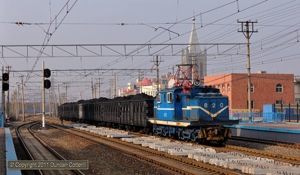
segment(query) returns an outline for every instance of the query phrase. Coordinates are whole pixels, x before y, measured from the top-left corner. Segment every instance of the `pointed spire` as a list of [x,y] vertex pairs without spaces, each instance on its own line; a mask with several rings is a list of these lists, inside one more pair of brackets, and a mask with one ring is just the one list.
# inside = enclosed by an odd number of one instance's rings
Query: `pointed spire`
[[188,50],[190,54],[195,54],[196,56],[196,54],[201,52],[200,45],[192,45],[195,44],[199,44],[197,33],[195,25],[195,17],[192,18],[193,23],[191,32],[189,42]]

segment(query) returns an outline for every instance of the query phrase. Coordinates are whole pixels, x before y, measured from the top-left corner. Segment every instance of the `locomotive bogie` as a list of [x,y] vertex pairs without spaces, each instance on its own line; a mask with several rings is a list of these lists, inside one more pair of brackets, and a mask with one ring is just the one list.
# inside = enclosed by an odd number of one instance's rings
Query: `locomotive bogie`
[[231,133],[229,129],[218,126],[206,128],[193,128],[193,129],[181,127],[168,126],[160,125],[153,125],[153,134],[156,135],[164,137],[180,139],[181,140],[187,141],[191,141],[201,143],[207,142],[212,143],[221,144],[225,143],[227,139],[231,137]]

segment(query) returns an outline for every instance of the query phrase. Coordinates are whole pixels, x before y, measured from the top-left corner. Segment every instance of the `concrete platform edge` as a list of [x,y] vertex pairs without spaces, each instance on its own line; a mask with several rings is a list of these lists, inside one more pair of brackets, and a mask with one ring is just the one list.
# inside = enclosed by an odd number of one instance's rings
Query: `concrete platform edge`
[[7,168],[8,167],[8,161],[11,160],[18,160],[16,154],[12,137],[12,135],[9,128],[5,128],[5,137],[6,141],[5,139],[6,146],[5,144],[6,148],[6,170],[7,169],[6,174],[9,175],[22,175],[21,170],[12,170]]
[[274,132],[287,133],[300,134],[300,130],[296,130],[281,128],[276,128],[266,127],[250,126],[236,125],[232,125],[230,126],[226,126],[224,127],[231,128],[238,128],[243,129],[254,130],[265,131]]

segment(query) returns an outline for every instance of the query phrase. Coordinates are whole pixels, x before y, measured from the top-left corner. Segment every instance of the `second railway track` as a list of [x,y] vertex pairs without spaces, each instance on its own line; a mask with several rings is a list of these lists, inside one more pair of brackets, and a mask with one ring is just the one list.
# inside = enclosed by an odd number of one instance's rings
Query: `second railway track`
[[87,132],[77,131],[78,130],[68,128],[68,129],[62,127],[58,125],[51,125],[51,126],[63,131],[77,136],[99,144],[103,144],[108,146],[112,148],[123,152],[127,154],[159,166],[163,167],[172,171],[177,174],[235,174],[239,174],[238,172],[224,169],[215,166],[202,163],[194,161],[184,157],[172,156],[168,154],[157,151],[132,144],[124,142],[118,139],[114,139],[105,137],[102,137],[98,135]]
[[[48,125],[48,130],[53,130],[61,136],[54,135],[50,137],[62,137],[64,140],[66,135],[79,143],[93,142],[91,143],[102,149],[101,145],[105,145],[111,149],[109,150],[117,150],[111,152],[120,152],[114,155],[114,157],[120,157],[120,159],[124,159],[117,154],[125,154],[129,157],[134,157],[134,159],[147,162],[152,167],[158,167],[163,171],[157,170],[158,172],[162,172],[167,169],[167,171],[172,172],[169,174],[241,174],[241,171],[218,167],[214,165],[210,165],[206,163],[202,163],[188,158],[184,156],[174,156],[161,152],[130,143],[124,142],[119,139],[114,139],[100,136],[100,135],[85,131],[77,129],[73,129],[59,124],[55,121],[52,126]],[[270,154],[264,151],[255,151],[255,149],[244,149],[240,147],[226,146],[227,147],[216,148],[216,152],[236,152],[241,153],[246,155],[255,156],[274,159],[275,161],[282,162],[290,163],[294,165],[299,166],[299,158],[292,156],[291,157],[273,154]],[[89,151],[94,152],[94,157],[100,157],[102,160],[102,155],[92,149]],[[70,140],[66,139],[63,144],[68,144]],[[90,156],[89,161],[91,157],[91,159],[94,163],[94,159]],[[44,136],[50,136],[48,133]],[[51,143],[51,139],[47,141]],[[110,151],[106,151],[107,153],[111,153]],[[75,149],[79,149],[78,147]]]
[[[38,124],[35,122],[31,122],[29,123],[23,124],[17,127],[16,129],[16,133],[26,153],[30,160],[49,160],[53,161],[60,160],[66,160],[65,158],[58,153],[45,142],[32,132],[31,127],[32,127]],[[34,170],[35,175],[36,174],[45,175],[78,175],[78,174],[82,175],[84,174],[82,171],[78,170],[70,171],[72,170]],[[32,170],[26,170],[28,174],[31,174]]]

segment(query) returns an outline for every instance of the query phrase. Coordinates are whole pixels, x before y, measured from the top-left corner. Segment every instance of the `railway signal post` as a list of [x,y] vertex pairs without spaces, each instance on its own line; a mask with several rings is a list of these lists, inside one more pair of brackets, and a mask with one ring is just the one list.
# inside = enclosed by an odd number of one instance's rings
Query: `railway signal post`
[[48,89],[51,87],[51,83],[49,79],[45,79],[45,78],[49,78],[51,76],[51,72],[50,69],[45,69],[44,66],[44,62],[43,60],[42,67],[42,128],[43,130],[46,129],[45,126],[45,88]]

